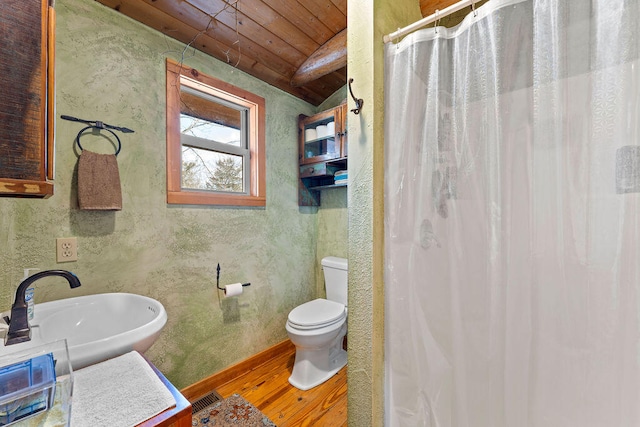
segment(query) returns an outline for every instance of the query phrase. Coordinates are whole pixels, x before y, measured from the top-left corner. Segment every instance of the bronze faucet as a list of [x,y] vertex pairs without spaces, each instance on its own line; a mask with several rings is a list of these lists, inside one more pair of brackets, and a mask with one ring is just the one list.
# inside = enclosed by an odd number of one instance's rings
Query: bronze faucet
[[11,317],[7,322],[9,325],[9,329],[5,338],[5,345],[10,345],[28,341],[31,339],[31,330],[28,322],[27,313],[27,305],[25,299],[25,292],[33,282],[41,278],[49,276],[60,276],[64,278],[68,281],[71,288],[76,288],[82,285],[79,280],[73,273],[63,270],[46,270],[35,274],[27,278],[20,283],[16,292],[15,300],[11,309]]

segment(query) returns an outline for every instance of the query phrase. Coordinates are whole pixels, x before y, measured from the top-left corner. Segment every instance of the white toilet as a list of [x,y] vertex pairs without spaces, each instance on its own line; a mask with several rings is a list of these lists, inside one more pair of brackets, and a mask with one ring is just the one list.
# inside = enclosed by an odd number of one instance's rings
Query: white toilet
[[347,354],[343,347],[343,340],[347,331],[347,276],[348,264],[346,259],[335,257],[327,257],[322,259],[322,263],[327,299],[317,299],[303,304],[295,308],[289,313],[286,328],[290,339],[296,347],[296,355],[292,374],[289,378],[289,383],[300,390],[308,390],[326,381],[347,364]]

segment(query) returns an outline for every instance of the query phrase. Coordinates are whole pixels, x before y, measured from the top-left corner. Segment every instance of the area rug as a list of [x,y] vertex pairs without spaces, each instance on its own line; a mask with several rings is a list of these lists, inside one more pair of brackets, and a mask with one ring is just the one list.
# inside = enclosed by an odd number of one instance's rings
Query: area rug
[[258,409],[239,395],[235,394],[219,402],[217,402],[194,414],[192,425],[194,427],[234,427],[238,426],[249,427],[276,427],[276,425]]

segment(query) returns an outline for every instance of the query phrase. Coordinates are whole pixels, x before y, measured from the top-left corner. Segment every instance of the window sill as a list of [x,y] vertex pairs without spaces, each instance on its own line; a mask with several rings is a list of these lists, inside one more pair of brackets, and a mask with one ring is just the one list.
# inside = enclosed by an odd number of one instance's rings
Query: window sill
[[245,195],[234,195],[212,194],[207,192],[195,191],[183,191],[177,192],[167,192],[167,204],[194,205],[206,205],[227,206],[266,207],[266,197]]

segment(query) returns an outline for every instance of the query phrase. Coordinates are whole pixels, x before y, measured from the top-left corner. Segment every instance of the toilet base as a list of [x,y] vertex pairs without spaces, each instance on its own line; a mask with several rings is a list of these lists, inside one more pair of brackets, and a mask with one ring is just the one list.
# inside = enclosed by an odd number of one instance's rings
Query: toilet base
[[308,390],[321,384],[328,380],[347,364],[347,352],[342,347],[342,341],[338,344],[328,349],[296,349],[296,356],[292,374],[288,380],[291,385],[301,390]]

